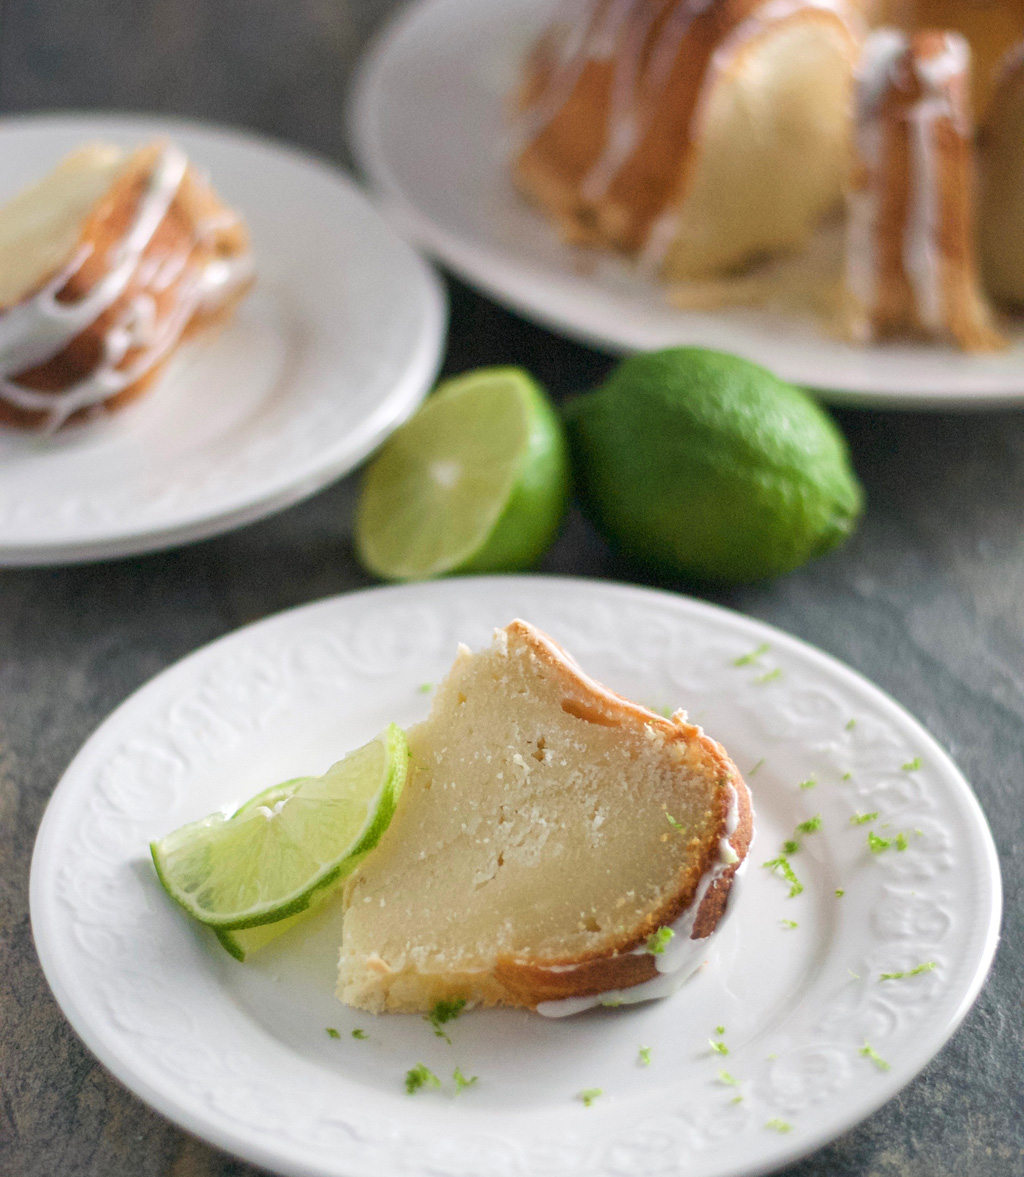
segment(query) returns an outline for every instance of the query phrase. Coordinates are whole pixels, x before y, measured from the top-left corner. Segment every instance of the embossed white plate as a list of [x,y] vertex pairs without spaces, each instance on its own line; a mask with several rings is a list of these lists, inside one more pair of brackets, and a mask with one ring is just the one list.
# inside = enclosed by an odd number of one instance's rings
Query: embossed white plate
[[342,172],[293,148],[238,131],[187,122],[124,116],[61,115],[0,118],[0,203],[47,172],[62,156],[85,141],[104,139],[130,147],[162,135],[173,139],[207,172],[226,201],[241,210],[251,230],[258,281],[229,324],[184,344],[160,382],[135,404],[102,421],[43,439],[0,427],[0,565],[45,565],[115,557],[174,545],[222,532],[285,508],[351,469],[412,411],[429,388],[439,363],[446,322],[445,296],[433,272],[393,232]]
[[864,349],[827,336],[814,323],[767,310],[737,309],[712,313],[683,312],[670,306],[663,290],[611,256],[573,250],[514,190],[509,171],[508,97],[516,85],[522,58],[551,10],[553,0],[508,0],[490,4],[472,0],[420,0],[399,14],[365,59],[354,94],[351,134],[363,168],[377,189],[384,211],[399,229],[469,281],[500,301],[554,329],[618,353],[693,343],[741,354],[838,403],[922,408],[1024,403],[1024,324],[1015,323],[1012,348],[998,355],[969,355],[941,346],[898,343]]
[[[999,874],[990,833],[971,790],[932,737],[888,697],[833,659],[761,623],[676,595],[588,581],[525,577],[466,579],[362,592],[299,608],[227,636],[161,674],[120,707],[84,746],[54,793],[38,835],[31,873],[31,920],[44,971],[68,1019],[103,1063],[138,1095],[185,1128],[254,1162],[285,1173],[334,1177],[734,1177],[765,1172],[829,1141],[893,1096],[943,1045],[978,993],[995,949],[1000,909]],[[424,687],[444,675],[460,639],[476,646],[518,614],[550,631],[601,681],[655,707],[682,705],[731,751],[755,795],[756,834],[746,878],[713,960],[671,999],[554,1021],[518,1010],[471,1011],[450,1026],[450,1046],[417,1016],[369,1016],[342,1006],[332,996],[339,929],[336,909],[288,934],[249,964],[239,964],[163,895],[147,856],[147,840],[284,778],[318,771],[392,721],[412,723],[430,707]],[[821,814],[821,825],[790,858],[803,893],[762,867],[801,822]],[[421,1061],[445,1080],[444,1091],[405,1095],[404,1073]],[[455,1097],[450,1080],[456,1065],[479,1082]],[[868,850],[868,830],[892,843],[878,854]],[[932,963],[935,968],[898,980],[879,978]],[[603,1091],[590,1108],[578,1096],[591,1087]],[[875,811],[874,822],[851,825],[850,816]],[[868,1043],[889,1069],[860,1053]]]

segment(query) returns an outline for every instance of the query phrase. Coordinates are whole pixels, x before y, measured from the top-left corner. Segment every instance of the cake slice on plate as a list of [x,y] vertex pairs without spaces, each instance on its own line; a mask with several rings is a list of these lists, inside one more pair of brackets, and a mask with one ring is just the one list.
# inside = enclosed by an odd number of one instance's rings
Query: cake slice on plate
[[708,940],[734,901],[735,877],[753,836],[749,791],[724,749],[678,712],[668,720],[610,691],[588,677],[556,643],[525,621],[514,621],[479,654],[462,647],[426,721],[408,731],[412,770],[395,816],[380,844],[347,883],[338,995],[348,1004],[372,1011],[428,1011],[441,1000],[530,1007],[555,1016],[599,1004],[662,996],[686,979],[707,957]]
[[189,329],[227,312],[251,283],[252,271],[247,230],[238,216],[221,202],[205,179],[173,144],[157,141],[130,152],[105,144],[86,145],[65,158],[50,174],[0,208],[0,423],[23,428],[53,430],[70,420],[116,410],[147,388]]

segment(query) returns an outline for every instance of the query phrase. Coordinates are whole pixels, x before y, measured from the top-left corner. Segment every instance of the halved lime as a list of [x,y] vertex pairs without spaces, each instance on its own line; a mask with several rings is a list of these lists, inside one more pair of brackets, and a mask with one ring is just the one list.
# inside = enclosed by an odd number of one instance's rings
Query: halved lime
[[537,383],[521,368],[484,368],[442,383],[413,419],[395,433],[366,472],[358,507],[355,532],[358,556],[369,570],[388,580],[416,580],[453,572],[516,571],[533,565],[552,542],[565,511],[569,485],[567,447],[560,420]]
[[265,791],[228,817],[218,813],[178,829],[150,846],[154,863],[163,888],[191,915],[215,929],[246,929],[281,921],[307,909],[320,892],[342,878],[377,842],[390,821],[407,775],[408,749],[403,731],[392,724],[379,736],[332,766],[323,776],[299,778]]

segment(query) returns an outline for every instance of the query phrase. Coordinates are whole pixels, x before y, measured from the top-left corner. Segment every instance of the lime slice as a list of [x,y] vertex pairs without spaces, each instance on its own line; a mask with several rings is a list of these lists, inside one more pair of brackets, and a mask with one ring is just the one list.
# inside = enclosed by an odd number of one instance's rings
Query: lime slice
[[[336,895],[340,890],[340,883],[366,855],[360,854],[347,861],[339,881],[333,885],[320,888],[312,895],[307,908],[283,919],[249,928],[228,929],[219,927],[213,929],[218,940],[228,953],[241,962],[245,961],[250,955],[272,942],[295,925],[305,922],[326,900]],[[237,810],[233,817],[262,805],[272,808],[278,802],[291,795],[303,778],[295,778],[281,784],[271,786],[246,802]]]
[[340,880],[377,842],[388,825],[405,780],[409,751],[403,732],[393,724],[377,738],[332,766],[322,777],[299,778],[265,791],[228,817],[218,813],[178,829],[150,847],[154,863],[163,888],[191,915],[215,929],[243,929],[274,923],[305,911],[318,893]]
[[444,382],[412,420],[395,433],[366,472],[357,513],[356,542],[359,557],[369,570],[388,580],[416,580],[453,572],[515,571],[532,566],[552,542],[565,512],[569,485],[567,447],[561,423],[542,390],[526,372],[516,368],[487,368]]

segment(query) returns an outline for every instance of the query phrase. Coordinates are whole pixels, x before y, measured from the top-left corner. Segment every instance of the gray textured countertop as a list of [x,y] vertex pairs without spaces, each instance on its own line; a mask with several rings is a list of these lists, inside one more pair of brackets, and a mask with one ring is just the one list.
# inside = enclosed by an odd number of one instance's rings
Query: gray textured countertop
[[[1024,413],[955,414],[837,413],[868,495],[868,516],[843,551],[777,582],[715,595],[718,602],[781,626],[848,662],[898,699],[948,748],[974,786],[993,829],[1003,868],[1007,912],[995,969],[977,1004],[948,1046],[900,1096],[854,1131],[785,1172],[791,1177],[1017,1177],[1024,1172],[1024,804]],[[109,711],[152,675],[210,639],[282,608],[369,584],[350,550],[355,479],[349,478],[271,520],[178,551],[78,568],[0,571],[0,1175],[6,1177],[237,1177],[258,1172],[183,1134],[120,1087],[92,1058],[66,1024],[43,981],[30,936],[27,885],[32,842],[48,796],[75,751]],[[251,127],[346,161],[342,113],[347,77],[360,48],[392,4],[384,0],[75,0],[3,0],[0,12],[0,114],[39,109],[106,108],[185,114]],[[453,283],[448,371],[489,363],[524,363],[559,396],[590,386],[609,368],[609,358],[553,337]],[[637,581],[575,512],[542,570]]]

